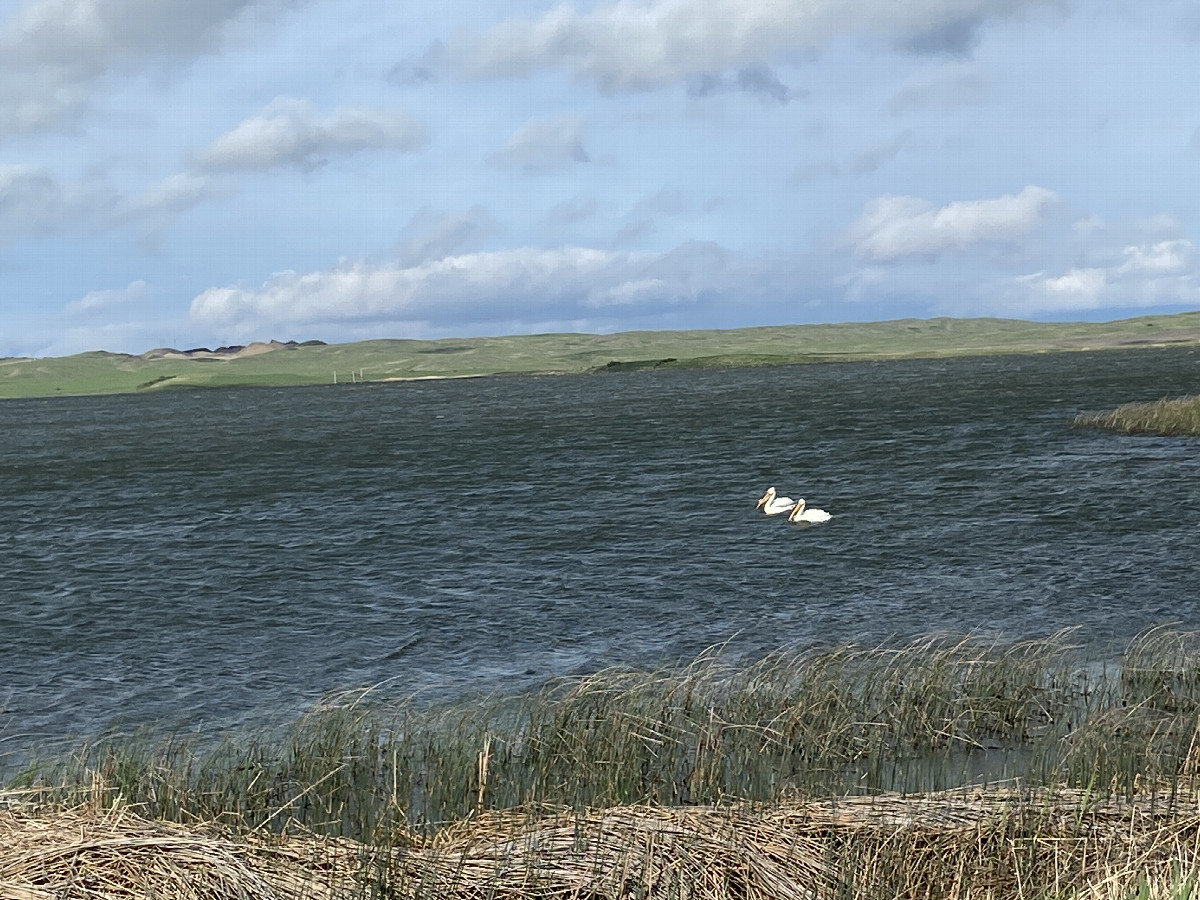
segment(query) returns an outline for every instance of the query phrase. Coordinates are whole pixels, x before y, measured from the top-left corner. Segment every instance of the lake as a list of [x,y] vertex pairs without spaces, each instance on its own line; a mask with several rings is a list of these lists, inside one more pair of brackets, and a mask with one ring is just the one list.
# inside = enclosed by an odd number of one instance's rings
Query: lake
[[[1074,413],[1200,390],[1200,353],[1173,349],[577,376],[520,377],[0,402],[0,750],[150,723],[162,729],[206,730],[291,717],[328,691],[378,684],[383,692],[439,699],[483,691],[518,691],[554,675],[586,672],[610,664],[649,666],[685,659],[724,641],[732,654],[754,656],[783,646],[910,639],[943,632],[1013,639],[1075,627],[1084,642],[1120,642],[1155,623],[1200,627],[1200,446],[1196,439],[1123,436],[1069,427]],[[834,513],[827,525],[798,527],[754,511],[755,501],[769,485]]]

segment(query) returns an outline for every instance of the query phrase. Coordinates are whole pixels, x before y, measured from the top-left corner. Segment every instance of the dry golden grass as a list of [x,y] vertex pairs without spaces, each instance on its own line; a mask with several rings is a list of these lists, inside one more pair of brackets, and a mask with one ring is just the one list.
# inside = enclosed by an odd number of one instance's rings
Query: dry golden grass
[[626,807],[527,823],[488,818],[441,838],[441,845],[408,857],[434,895],[575,898],[666,897],[820,900],[836,898],[1026,898],[1103,893],[1151,874],[1165,889],[1179,884],[1179,866],[1194,866],[1199,815],[1196,806],[1168,811],[1140,803],[1092,805],[1085,793],[1029,794],[991,791],[966,794],[959,792],[914,797],[878,796],[752,808],[684,808]]
[[382,858],[351,841],[292,832],[281,835],[241,834],[147,821],[128,809],[52,809],[15,805],[0,811],[0,895],[8,900],[115,900],[157,898],[208,900],[332,900],[355,897],[437,898],[464,897],[614,900],[628,897],[709,900],[833,900],[837,898],[911,898],[1188,897],[1200,849],[1200,809],[1194,796],[1170,808],[1144,800],[1097,803],[1083,791],[1025,792],[992,790],[905,797],[894,795],[737,807],[620,807],[604,810],[512,811],[459,822],[418,843],[400,842]]
[[331,900],[358,894],[355,878],[360,868],[357,849],[343,842],[313,837],[282,839],[276,837],[234,836],[201,826],[187,826],[144,819],[128,808],[101,809],[91,804],[71,809],[49,809],[16,804],[0,810],[0,897],[9,900],[137,900],[176,898],[190,900]]

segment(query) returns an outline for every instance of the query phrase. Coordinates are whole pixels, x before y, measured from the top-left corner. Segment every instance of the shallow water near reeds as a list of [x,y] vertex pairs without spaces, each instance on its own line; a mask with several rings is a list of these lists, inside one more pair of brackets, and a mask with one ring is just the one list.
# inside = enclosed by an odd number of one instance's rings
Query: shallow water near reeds
[[[188,732],[287,719],[330,690],[381,683],[380,692],[436,698],[531,687],[550,677],[619,664],[650,666],[692,657],[709,645],[729,641],[728,652],[752,657],[782,646],[908,639],[943,631],[1018,639],[1078,626],[1078,640],[1102,648],[1160,622],[1200,627],[1200,444],[1195,439],[1132,437],[1069,427],[1075,413],[1200,390],[1200,355],[1193,348],[588,376],[524,377],[0,402],[0,751],[144,723]],[[830,523],[805,529],[755,512],[753,503],[768,485],[834,513]]]

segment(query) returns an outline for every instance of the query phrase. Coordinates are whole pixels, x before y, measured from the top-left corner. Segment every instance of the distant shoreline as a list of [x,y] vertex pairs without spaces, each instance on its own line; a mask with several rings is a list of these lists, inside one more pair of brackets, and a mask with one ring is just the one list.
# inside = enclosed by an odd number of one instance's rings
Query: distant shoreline
[[420,376],[396,376],[374,379],[374,381],[379,383],[396,382],[460,379],[470,378],[487,377],[486,375],[424,375]]
[[718,330],[624,332],[612,334],[544,334],[435,340],[375,340],[344,344],[274,340],[227,347],[184,350],[159,348],[137,355],[93,351],[68,357],[0,359],[0,399],[117,394],[212,387],[293,386],[358,382],[394,382],[521,374],[548,375],[621,372],[650,369],[725,368],[877,360],[1200,346],[1200,310],[1170,315],[1146,316],[1101,323],[1051,323],[989,318],[902,319],[882,322],[779,326]]

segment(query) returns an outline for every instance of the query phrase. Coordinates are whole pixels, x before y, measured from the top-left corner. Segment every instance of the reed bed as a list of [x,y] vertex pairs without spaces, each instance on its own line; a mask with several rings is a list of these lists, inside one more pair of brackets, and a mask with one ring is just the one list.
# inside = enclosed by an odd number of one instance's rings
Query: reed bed
[[1082,792],[1035,793],[996,790],[921,796],[874,796],[755,807],[625,807],[530,823],[499,817],[474,821],[466,834],[451,832],[445,842],[398,858],[408,884],[432,885],[438,896],[472,894],[481,888],[497,896],[598,897],[795,898],[1064,897],[1132,882],[1148,875],[1176,890],[1185,880],[1181,867],[1196,865],[1199,818],[1196,807],[1168,814],[1142,804],[1102,803]]
[[148,735],[100,739],[69,757],[31,766],[15,783],[44,790],[56,802],[96,791],[144,807],[153,819],[220,821],[269,828],[290,820],[322,833],[362,839],[394,827],[432,828],[488,810],[536,806],[599,808],[628,804],[693,805],[897,790],[939,790],[977,779],[979,766],[1036,765],[1030,749],[1049,745],[1082,714],[1088,676],[1074,670],[1069,639],[1061,637],[1004,646],[972,640],[933,640],[894,647],[847,647],[776,653],[753,663],[732,662],[715,650],[682,667],[651,671],[606,670],[587,677],[553,683],[530,696],[482,698],[434,708],[377,699],[371,692],[330,698],[282,733],[236,736],[210,748]]
[[[788,650],[747,663],[716,649],[683,666],[647,671],[615,669],[549,684],[528,696],[478,698],[434,707],[362,691],[330,698],[285,730],[232,737],[208,746],[152,736],[109,736],[66,757],[32,762],[6,780],[23,798],[0,824],[0,887],[39,884],[3,854],[9,827],[66,816],[157,837],[126,847],[128,860],[186,851],[188,835],[203,837],[223,873],[241,866],[276,896],[350,897],[836,897],[913,896],[980,897],[1123,896],[1183,896],[1200,844],[1200,634],[1164,628],[1146,632],[1118,653],[1095,655],[1065,634],[1019,643],[939,638],[901,645]],[[194,896],[146,887],[140,896]],[[289,873],[271,877],[255,868],[279,864]],[[60,832],[87,836],[87,823]]]
[[229,836],[216,829],[148,821],[123,808],[25,809],[0,812],[0,896],[14,900],[138,900],[153,897],[213,900],[350,900],[354,898],[560,898],[566,900],[633,898],[692,898],[696,900],[866,900],[870,898],[1156,898],[1186,900],[1193,889],[1200,847],[1200,809],[1194,801],[1170,812],[1143,802],[1098,801],[1088,792],[991,790],[902,797],[894,795],[761,805],[686,807],[633,806],[596,810],[491,813],[458,823],[407,847],[385,849],[299,832]]
[[1200,395],[1192,395],[1176,398],[1166,398],[1150,402],[1128,403],[1106,412],[1077,415],[1073,421],[1074,425],[1081,427],[1097,427],[1130,434],[1177,435],[1200,435]]
[[122,806],[104,808],[91,804],[69,809],[35,806],[10,800],[0,812],[0,896],[8,900],[146,900],[150,898],[184,898],[194,900],[338,900],[359,895],[362,848],[313,836],[285,839],[245,834],[234,837],[216,828],[151,821]]

